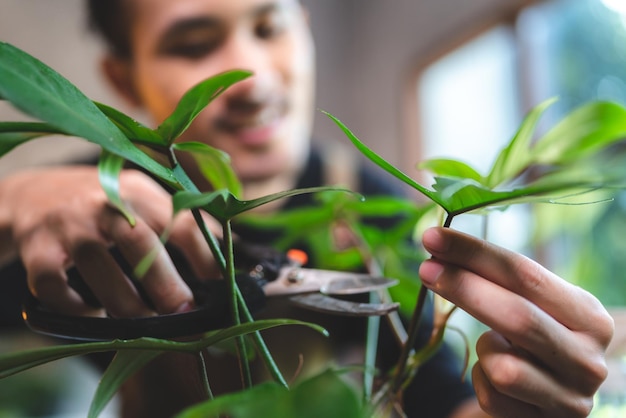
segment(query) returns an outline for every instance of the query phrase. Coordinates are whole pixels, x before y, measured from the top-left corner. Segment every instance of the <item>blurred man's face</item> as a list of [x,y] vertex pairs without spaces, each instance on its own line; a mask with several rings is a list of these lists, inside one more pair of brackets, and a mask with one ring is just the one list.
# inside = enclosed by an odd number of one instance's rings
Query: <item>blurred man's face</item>
[[201,80],[230,69],[252,70],[254,76],[230,88],[202,112],[184,135],[184,140],[205,142],[230,154],[236,171],[244,182],[260,181],[277,175],[294,174],[303,164],[307,153],[313,110],[314,53],[308,23],[300,4],[294,0],[132,0],[130,12],[132,17],[130,76],[133,93],[137,101],[149,111],[157,124],[170,114],[183,94]]

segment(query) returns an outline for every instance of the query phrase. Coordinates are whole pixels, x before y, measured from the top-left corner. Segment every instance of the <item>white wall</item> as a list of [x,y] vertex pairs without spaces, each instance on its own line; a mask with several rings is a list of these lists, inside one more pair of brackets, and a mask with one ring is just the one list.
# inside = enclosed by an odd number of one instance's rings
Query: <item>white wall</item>
[[[390,0],[310,0],[305,2],[312,10],[312,23],[320,52],[319,69],[318,106],[334,114],[349,126],[359,137],[376,151],[393,162],[409,169],[418,160],[418,156],[406,155],[406,113],[405,102],[408,88],[413,93],[414,87],[409,84],[413,76],[412,71],[432,57],[441,46],[446,47],[458,42],[460,36],[472,33],[522,5],[531,2],[527,0]],[[337,129],[321,117],[317,117],[315,129],[321,136],[342,139]],[[342,4],[336,11],[341,15],[334,18],[327,27],[317,19],[322,9],[327,14],[338,4]],[[333,51],[334,44],[339,38],[342,51]]]

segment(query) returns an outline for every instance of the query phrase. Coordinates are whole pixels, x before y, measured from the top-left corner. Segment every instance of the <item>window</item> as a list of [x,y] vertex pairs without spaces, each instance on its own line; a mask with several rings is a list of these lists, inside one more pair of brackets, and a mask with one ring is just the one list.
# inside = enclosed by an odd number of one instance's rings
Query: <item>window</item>
[[[494,27],[428,65],[418,76],[417,104],[423,158],[446,156],[465,160],[483,171],[491,163],[502,143],[511,137],[527,109],[551,97],[560,98],[544,116],[539,127],[540,131],[550,126],[571,110],[591,100],[611,100],[626,106],[626,0],[549,0],[524,8],[512,23]],[[582,206],[534,205],[525,208],[515,207],[490,219],[489,239],[501,245],[528,253],[560,275],[588,290],[608,306],[626,306],[626,239],[626,192],[621,192],[613,202]],[[618,382],[616,393],[611,394],[614,404],[603,398],[610,385],[603,386],[595,413],[599,416],[623,416],[624,389],[624,361],[615,360],[609,379]],[[478,222],[468,221],[453,227],[480,235]],[[454,320],[464,323],[463,328],[470,331],[468,318],[462,316]],[[612,407],[622,407],[618,412],[610,413]]]
[[[417,91],[422,157],[446,156],[461,159],[484,171],[492,161],[504,142],[509,140],[528,109],[552,96],[560,99],[551,107],[541,121],[540,130],[552,125],[566,113],[591,100],[610,100],[626,105],[626,0],[550,0],[524,8],[512,22],[493,27],[429,64],[418,76]],[[555,271],[591,291],[606,304],[626,305],[626,279],[622,276],[626,268],[626,242],[621,238],[626,232],[626,193],[622,193],[614,202],[576,209],[554,205],[535,205],[530,208],[515,207],[490,219],[488,239],[502,245],[529,253]],[[454,224],[458,228],[480,235],[480,221],[464,220],[465,224]]]
[[[514,134],[520,119],[520,102],[518,85],[516,41],[513,28],[505,26],[496,26],[432,63],[421,73],[417,87],[422,131],[422,159],[437,157],[449,157],[465,161],[485,174],[501,148]],[[509,211],[494,213],[489,220],[489,239],[507,247],[520,249],[527,240],[527,220],[523,210],[513,206]],[[455,227],[477,235],[482,235],[484,219],[466,216],[455,219]]]

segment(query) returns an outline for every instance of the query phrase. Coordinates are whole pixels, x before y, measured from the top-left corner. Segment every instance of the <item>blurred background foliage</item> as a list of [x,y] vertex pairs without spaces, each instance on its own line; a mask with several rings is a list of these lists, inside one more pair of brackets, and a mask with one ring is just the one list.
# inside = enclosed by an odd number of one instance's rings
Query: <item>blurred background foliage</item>
[[[546,31],[542,63],[543,84],[547,95],[560,97],[552,110],[554,119],[565,114],[581,104],[596,99],[614,101],[626,105],[626,2],[619,0],[561,0],[546,3],[541,12],[550,24]],[[552,205],[539,205],[534,207],[536,218],[535,238],[548,262],[556,272],[593,293],[607,306],[626,306],[626,192],[617,192],[613,201],[577,207]],[[598,201],[607,196],[597,196]],[[594,201],[588,197],[584,197],[588,201]]]

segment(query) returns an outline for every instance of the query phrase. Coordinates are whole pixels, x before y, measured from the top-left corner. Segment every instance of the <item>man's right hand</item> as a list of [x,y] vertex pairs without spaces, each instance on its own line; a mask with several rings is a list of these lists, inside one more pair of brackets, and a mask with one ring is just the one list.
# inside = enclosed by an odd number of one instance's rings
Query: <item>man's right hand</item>
[[[135,170],[124,170],[120,177],[120,191],[122,198],[138,220],[133,228],[119,211],[112,207],[99,183],[97,169],[90,166],[66,166],[25,171],[4,179],[0,184],[0,237],[5,238],[0,246],[3,253],[12,251],[20,256],[27,272],[28,285],[32,293],[48,308],[61,313],[80,315],[104,315],[103,310],[91,307],[68,285],[66,271],[72,264],[76,267],[108,314],[115,317],[133,317],[186,311],[193,307],[193,295],[174,267],[159,237],[171,220],[172,208],[170,195],[145,174]],[[187,259],[197,277],[203,279],[219,275],[212,255],[190,212],[183,212],[175,218],[168,242],[178,248]],[[135,266],[156,247],[159,253],[145,276],[141,278],[142,284],[156,311],[149,309],[108,251],[112,246],[116,246],[129,264]]]

